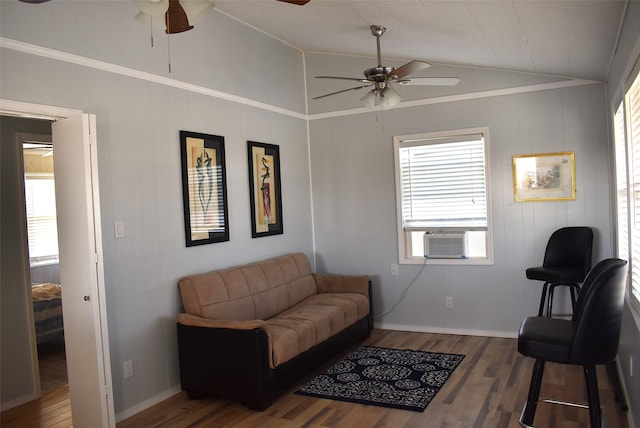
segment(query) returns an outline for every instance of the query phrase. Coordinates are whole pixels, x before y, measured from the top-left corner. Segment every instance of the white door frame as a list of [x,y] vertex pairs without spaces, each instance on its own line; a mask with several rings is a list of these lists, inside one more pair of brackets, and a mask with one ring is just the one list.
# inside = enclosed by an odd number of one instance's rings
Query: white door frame
[[[112,386],[108,336],[107,319],[105,300],[104,277],[104,267],[102,257],[102,242],[98,239],[96,251],[99,255],[97,272],[98,278],[98,293],[102,308],[96,307],[94,311],[94,317],[99,322],[101,334],[95,338],[103,352],[99,362],[99,369],[103,371],[100,375],[105,377],[106,398],[107,402],[106,408],[107,412],[106,418],[111,426],[115,426],[115,421]],[[28,118],[53,120],[64,119],[84,113],[78,110],[10,100],[0,99],[0,114]],[[34,393],[40,394],[39,387],[35,385],[38,371],[38,365],[35,332],[31,329],[32,337],[30,341],[32,370],[34,381]],[[94,184],[92,197],[95,207],[99,208],[99,189]],[[98,231],[97,235],[101,236],[100,230],[101,226],[99,211],[94,220],[94,228]],[[97,162],[94,156],[91,164],[97,168]],[[95,184],[97,181],[92,180]]]

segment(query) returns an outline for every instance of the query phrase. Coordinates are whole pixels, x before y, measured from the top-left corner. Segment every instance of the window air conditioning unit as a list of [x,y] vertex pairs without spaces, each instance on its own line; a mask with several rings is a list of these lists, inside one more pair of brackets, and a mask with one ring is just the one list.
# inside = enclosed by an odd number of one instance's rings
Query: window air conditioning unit
[[466,231],[427,231],[424,235],[424,254],[425,258],[456,259],[463,259],[468,257],[468,240]]

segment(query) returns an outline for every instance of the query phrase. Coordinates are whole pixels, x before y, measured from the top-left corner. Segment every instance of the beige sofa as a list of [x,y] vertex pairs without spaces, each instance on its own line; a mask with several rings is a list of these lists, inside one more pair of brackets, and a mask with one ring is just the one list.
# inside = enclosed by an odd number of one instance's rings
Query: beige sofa
[[193,398],[209,395],[232,398],[243,402],[251,409],[262,410],[268,407],[280,392],[300,380],[303,375],[317,368],[336,354],[370,335],[373,325],[370,279],[366,276],[333,275],[312,273],[308,258],[301,252],[253,263],[185,277],[179,283],[184,310],[177,318],[181,387]]

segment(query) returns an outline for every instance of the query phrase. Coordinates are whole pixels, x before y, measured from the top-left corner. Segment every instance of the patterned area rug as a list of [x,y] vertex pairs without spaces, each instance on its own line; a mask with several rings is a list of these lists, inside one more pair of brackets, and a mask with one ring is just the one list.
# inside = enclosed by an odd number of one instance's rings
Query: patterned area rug
[[348,355],[326,371],[301,388],[296,394],[343,401],[422,412],[463,359],[465,355],[436,353],[365,346]]

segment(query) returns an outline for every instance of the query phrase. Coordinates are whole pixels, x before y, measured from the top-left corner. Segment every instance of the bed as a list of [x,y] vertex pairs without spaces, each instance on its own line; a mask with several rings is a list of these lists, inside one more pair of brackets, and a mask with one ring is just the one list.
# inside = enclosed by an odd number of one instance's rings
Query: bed
[[60,284],[46,283],[32,285],[32,292],[37,345],[48,342],[64,338],[62,307],[61,296],[61,289]]

